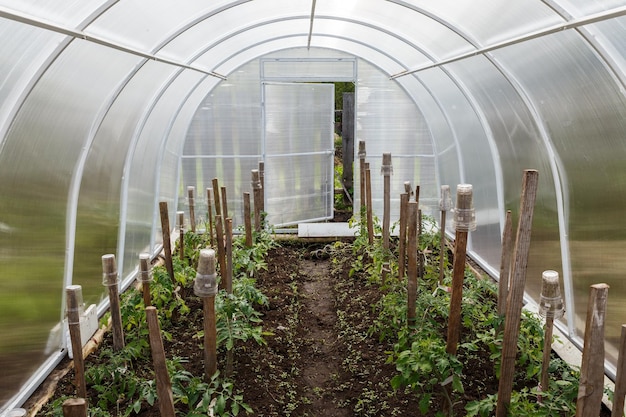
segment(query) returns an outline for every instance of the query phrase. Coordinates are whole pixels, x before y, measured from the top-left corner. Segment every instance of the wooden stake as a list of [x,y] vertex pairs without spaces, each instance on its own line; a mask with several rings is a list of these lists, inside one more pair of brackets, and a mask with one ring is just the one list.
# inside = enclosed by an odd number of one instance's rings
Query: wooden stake
[[75,373],[75,381],[78,397],[86,398],[86,386],[84,370],[84,362],[80,326],[80,300],[83,288],[79,285],[71,285],[66,288],[66,298],[68,322],[73,358]]
[[445,232],[446,226],[446,215],[447,211],[452,209],[452,203],[450,195],[450,189],[449,185],[441,185],[441,192],[440,209],[441,213],[440,232],[440,263],[439,286],[443,285],[445,267],[446,253],[447,255],[446,244],[446,236]]
[[224,232],[222,226],[221,215],[216,215],[216,228],[217,240],[216,245],[219,265],[220,267],[220,274],[223,278],[220,284],[220,288],[224,288],[225,283],[224,280],[227,273],[227,269],[225,249],[224,242]]
[[182,211],[178,211],[177,214],[178,218],[179,234],[180,232],[179,241],[179,258],[182,262],[184,259],[184,212]]
[[167,203],[163,201],[159,203],[160,211],[160,215],[162,228],[163,242],[163,249],[165,260],[165,264],[170,278],[174,283],[174,276],[172,256],[170,231],[169,218]]
[[173,397],[169,375],[167,370],[165,354],[161,337],[161,333],[157,315],[157,311],[155,307],[150,306],[145,309],[149,330],[149,338],[156,380],[160,415],[163,417],[175,417],[175,413],[173,401]]
[[508,294],[509,281],[511,261],[512,243],[512,221],[511,210],[507,210],[502,240],[502,247],[501,260],[500,273],[498,285],[499,290],[498,301],[498,314],[504,317],[506,310],[506,301]]
[[261,231],[261,215],[263,203],[262,187],[258,170],[251,170],[251,185],[253,190],[254,200],[254,214],[255,230],[257,233]]
[[63,416],[66,417],[87,417],[87,410],[88,412],[87,402],[85,398],[69,398],[63,402],[62,406]]
[[510,404],[514,374],[515,360],[517,352],[517,344],[525,284],[533,216],[538,183],[538,170],[526,170],[524,174],[520,204],[520,213],[513,259],[513,266],[509,293],[507,303],[504,336],[502,352],[501,373],[499,384],[496,413],[496,417],[506,417]]
[[[219,182],[217,178],[212,179],[213,192],[215,211],[215,223],[216,223],[215,227],[217,232],[218,215],[219,216],[223,215],[222,214],[220,192]],[[222,217],[218,219],[223,231]]]
[[207,197],[207,210],[208,214],[209,230],[208,229],[210,244],[212,246],[214,245],[213,232],[213,220],[212,197],[212,191],[211,187],[206,189]]
[[125,345],[119,299],[118,276],[115,260],[115,255],[111,254],[102,255],[102,265],[104,278],[103,282],[108,288],[112,324],[113,346],[114,351],[119,351],[123,349]]
[[366,146],[365,141],[360,140],[358,146],[358,152],[360,172],[360,215],[362,215],[364,210],[368,205],[366,203],[368,195],[366,188],[366,169],[365,165],[366,151]]
[[616,376],[613,402],[612,417],[624,417],[624,403],[626,395],[626,324],[621,325],[621,334],[616,371]]
[[408,234],[408,270],[407,275],[408,279],[407,290],[408,294],[407,303],[408,308],[407,315],[407,322],[409,326],[415,325],[416,315],[417,277],[418,276],[417,243],[417,226],[418,204],[415,202],[408,202],[408,216],[407,214]]
[[591,285],[587,313],[579,388],[576,409],[576,417],[597,417],[600,413],[602,404],[605,354],[604,347],[604,334],[607,299],[609,286],[603,283]]
[[457,188],[457,201],[455,215],[455,240],[451,296],[446,349],[447,353],[456,355],[461,332],[461,317],[464,277],[466,262],[466,251],[468,232],[471,228],[473,192],[472,186],[468,184],[460,184]]
[[244,215],[245,237],[245,243],[248,248],[252,247],[253,243],[252,237],[251,214],[251,209],[250,192],[243,192],[244,208]]
[[222,205],[222,209],[223,219],[229,218],[228,217],[228,213],[227,194],[227,190],[225,186],[222,186],[221,189]]
[[403,279],[405,274],[406,258],[407,223],[409,194],[403,192],[400,196],[400,215],[399,228],[400,226],[399,235],[399,253],[398,257],[399,275],[399,280]]
[[382,231],[383,237],[383,248],[388,250],[390,246],[389,236],[390,232],[390,191],[391,185],[390,180],[392,169],[391,153],[383,153],[382,170],[384,182],[383,219]]
[[232,281],[233,277],[232,254],[232,218],[226,218],[225,242],[226,266],[227,267],[225,279],[225,287],[226,291],[230,294],[232,293]]
[[142,294],[145,307],[151,306],[150,282],[149,269],[150,255],[146,253],[142,253],[140,256],[140,269],[139,273],[140,281],[142,284]]
[[193,233],[195,233],[196,229],[195,214],[195,200],[194,196],[195,192],[195,187],[191,186],[187,186],[188,196],[189,212],[190,224],[190,228]]
[[372,196],[371,193],[371,172],[369,167],[369,163],[365,163],[365,193],[367,197],[366,210],[366,215],[368,235],[368,243],[372,246],[374,237],[373,218]]

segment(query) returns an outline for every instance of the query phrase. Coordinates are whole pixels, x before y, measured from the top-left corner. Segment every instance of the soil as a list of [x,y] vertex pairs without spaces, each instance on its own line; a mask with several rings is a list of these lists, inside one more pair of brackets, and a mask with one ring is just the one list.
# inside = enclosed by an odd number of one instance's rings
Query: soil
[[[331,263],[324,244],[283,243],[269,252],[268,269],[257,277],[257,287],[269,298],[269,305],[262,309],[266,346],[260,346],[251,340],[236,346],[233,358],[233,379],[237,390],[243,393],[245,402],[253,408],[255,416],[318,416],[333,417],[356,416],[395,416],[418,415],[418,397],[408,390],[393,391],[389,382],[396,373],[394,365],[387,363],[388,353],[393,348],[366,334],[374,315],[372,307],[381,295],[376,288],[348,275],[348,266]],[[202,326],[202,303],[189,292],[181,294],[193,312],[186,317],[172,317],[171,341],[163,340],[167,358],[178,356],[189,358],[184,367],[196,375],[204,369],[201,341],[193,337]],[[475,366],[464,370],[465,402],[478,398],[478,391],[497,393],[497,381],[487,352],[478,352]],[[74,374],[67,359],[25,406],[28,410],[59,381],[52,398],[62,395],[75,396]],[[160,417],[158,403],[152,407],[144,406],[137,417]],[[109,331],[102,342],[103,347],[112,345],[112,337]],[[463,404],[456,404],[453,415],[464,415]],[[220,373],[225,371],[225,357],[220,355]],[[96,354],[86,358],[86,367],[96,359]],[[179,409],[181,416],[187,411]],[[436,416],[434,412],[424,416]]]

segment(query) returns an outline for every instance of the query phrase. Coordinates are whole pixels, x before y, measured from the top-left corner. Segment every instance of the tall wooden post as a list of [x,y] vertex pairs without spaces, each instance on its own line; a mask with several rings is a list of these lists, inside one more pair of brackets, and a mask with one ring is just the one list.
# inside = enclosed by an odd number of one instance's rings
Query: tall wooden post
[[402,193],[400,196],[400,218],[399,227],[400,225],[399,235],[398,264],[399,280],[403,279],[405,274],[406,258],[407,229],[408,217],[408,209],[409,195],[406,193]]
[[209,237],[209,241],[211,246],[213,246],[214,242],[213,236],[213,220],[212,197],[212,191],[211,187],[206,189],[207,197],[207,206],[209,230],[208,229]]
[[195,191],[195,187],[193,186],[188,186],[187,188],[188,194],[189,214],[190,224],[190,228],[191,232],[195,233],[196,229],[195,210],[195,196],[194,198]]
[[368,240],[369,246],[373,244],[374,235],[373,220],[373,214],[371,186],[371,172],[369,167],[369,163],[365,163],[365,184],[364,191],[367,197],[366,210],[366,216],[368,236]]
[[475,217],[473,206],[473,192],[472,185],[468,184],[459,184],[457,187],[457,199],[454,222],[455,224],[455,242],[453,268],[452,287],[448,327],[446,351],[451,354],[456,355],[461,332],[461,314],[464,276],[466,263],[466,251],[468,232],[475,229]]
[[365,173],[366,145],[365,141],[360,140],[358,144],[359,169],[360,179],[360,215],[361,215],[366,206],[366,201],[367,197],[365,185],[366,181]]
[[254,200],[254,214],[255,230],[257,233],[261,231],[261,215],[263,202],[262,201],[262,188],[259,174],[259,170],[253,169],[251,172],[251,186],[253,190]]
[[222,209],[223,219],[224,220],[229,217],[228,212],[227,194],[227,190],[225,186],[221,186]]
[[119,351],[123,349],[125,344],[124,340],[123,327],[120,308],[118,282],[119,282],[117,269],[115,261],[115,255],[111,254],[102,255],[103,280],[103,284],[108,287],[111,317],[112,323],[113,345],[114,351]]
[[506,302],[508,294],[510,271],[512,251],[512,221],[511,210],[507,210],[506,214],[505,223],[502,240],[502,246],[501,259],[500,272],[498,286],[499,290],[498,301],[498,314],[504,316],[506,312]]
[[163,417],[175,417],[175,413],[173,401],[173,397],[169,375],[167,370],[165,354],[161,337],[161,333],[157,315],[157,311],[155,307],[151,306],[145,309],[149,332],[149,339],[155,373],[160,415]]
[[616,370],[616,376],[613,402],[612,417],[624,417],[624,403],[626,396],[626,324],[622,324],[621,329],[620,346],[619,344],[618,358]]
[[407,322],[409,326],[415,325],[416,313],[417,279],[418,274],[417,231],[418,203],[414,202],[408,202],[408,216],[407,214],[408,234],[408,269],[407,276],[408,280],[407,289],[407,304],[408,308],[407,317]]
[[183,211],[179,211],[177,212],[179,231],[179,258],[182,262],[184,259],[184,213]]
[[[354,92],[343,93],[342,130],[342,153],[343,173],[342,178],[344,186],[348,190],[352,189],[354,185],[353,165],[354,161]],[[351,203],[349,197],[344,192],[343,200],[345,204]]]
[[174,281],[174,276],[171,245],[170,229],[169,220],[168,207],[166,202],[163,201],[159,203],[163,240],[163,250],[165,259],[165,263],[168,274],[171,280]]
[[609,285],[603,283],[591,285],[587,313],[579,388],[576,406],[576,417],[597,417],[600,413],[603,393],[604,363],[605,354],[604,347],[604,334],[606,309]]
[[391,183],[390,181],[391,175],[393,171],[391,157],[391,153],[383,153],[383,157],[381,169],[381,174],[382,172],[384,182],[383,221],[382,231],[383,237],[383,248],[389,249],[390,245],[390,196]]
[[248,248],[252,247],[253,243],[252,236],[251,213],[251,209],[250,192],[243,192],[244,208],[244,216],[245,238],[245,243]]
[[[214,178],[212,181],[215,212],[215,216],[216,230],[217,232],[217,222],[218,224],[217,216],[221,216],[222,214],[222,210],[220,193],[220,189],[219,182],[217,178]],[[220,217],[220,223],[222,218],[223,217]],[[223,223],[221,225],[223,228]]]
[[504,336],[502,352],[501,373],[499,383],[496,413],[496,417],[506,417],[510,405],[513,381],[521,314],[525,284],[533,216],[538,183],[538,170],[525,170],[523,179],[521,199],[520,200],[519,221],[517,230],[510,287],[507,301]]
[[225,232],[225,244],[226,264],[225,289],[229,294],[232,293],[233,265],[232,267],[232,218],[226,218],[225,225],[226,225]]
[[150,255],[147,253],[142,253],[139,257],[140,261],[139,276],[138,274],[139,280],[142,286],[142,294],[145,307],[151,306],[150,281],[153,281],[149,271]]
[[443,284],[445,268],[445,262],[447,250],[446,249],[446,236],[445,232],[446,226],[446,212],[452,209],[452,202],[450,194],[450,189],[449,185],[442,185],[441,188],[440,211],[441,211],[440,234],[440,262],[439,281],[439,285]]
[[[226,277],[227,271],[225,248],[224,230],[222,228],[222,224],[221,215],[216,215],[216,244],[218,260],[220,268],[220,275],[224,278]],[[224,288],[225,283],[223,279],[221,283],[221,288]]]
[[84,362],[81,337],[80,324],[80,305],[82,302],[82,287],[79,285],[71,285],[66,288],[66,300],[68,321],[75,373],[75,381],[77,389],[77,397],[86,398],[86,386],[84,368]]
[[215,296],[217,293],[217,281],[215,251],[211,249],[201,249],[199,263],[194,285],[194,292],[196,296],[201,297],[203,301],[204,326],[204,356],[206,380],[209,382],[217,370],[217,345],[216,326],[215,303]]

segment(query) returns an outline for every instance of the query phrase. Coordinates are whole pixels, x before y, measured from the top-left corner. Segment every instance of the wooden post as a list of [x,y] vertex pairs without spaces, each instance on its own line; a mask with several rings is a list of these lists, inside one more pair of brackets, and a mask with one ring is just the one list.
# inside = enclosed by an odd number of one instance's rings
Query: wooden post
[[221,288],[224,288],[225,283],[224,282],[227,272],[227,268],[225,256],[226,256],[225,252],[224,237],[224,231],[222,227],[221,215],[216,215],[216,244],[218,260],[220,268],[220,275],[224,278],[221,283]]
[[472,185],[468,184],[459,184],[457,187],[457,200],[455,214],[455,240],[452,284],[449,319],[448,326],[446,351],[450,354],[456,355],[461,332],[461,315],[464,277],[466,262],[466,251],[468,232],[475,228],[473,205],[473,192]]
[[368,235],[368,241],[369,245],[373,244],[374,235],[373,220],[373,209],[372,205],[371,184],[371,172],[369,167],[369,163],[365,163],[365,184],[364,191],[367,197],[366,211],[366,215]]
[[587,313],[579,388],[576,406],[576,417],[597,417],[600,413],[603,393],[604,365],[605,352],[604,347],[604,334],[607,299],[609,286],[603,283],[591,285]]
[[150,255],[147,253],[143,253],[139,255],[140,261],[139,280],[142,285],[142,294],[145,307],[151,306],[150,283],[152,280],[150,276],[149,269]]
[[407,303],[408,308],[407,315],[407,322],[409,327],[415,324],[416,314],[417,279],[418,272],[417,247],[417,212],[418,203],[414,202],[408,202],[408,217],[407,221],[408,227],[408,264],[407,273],[408,279],[407,290],[408,294]]
[[71,285],[66,288],[66,299],[68,322],[75,372],[75,382],[77,389],[77,397],[86,398],[86,386],[84,368],[84,360],[83,356],[80,326],[80,305],[82,301],[82,287],[79,285]]
[[624,417],[624,403],[626,395],[626,325],[622,323],[621,330],[621,334],[616,371],[616,376],[613,402],[612,417]]
[[501,259],[500,272],[498,286],[499,290],[498,301],[498,314],[504,317],[506,310],[506,302],[508,294],[512,246],[512,221],[511,210],[507,210],[502,240],[502,246]]
[[521,314],[525,284],[533,216],[538,182],[538,170],[525,170],[522,186],[522,192],[520,202],[520,214],[516,237],[510,287],[507,302],[504,336],[502,352],[501,373],[499,383],[496,412],[496,417],[506,417],[510,405],[513,381]]
[[446,243],[446,236],[445,232],[446,226],[446,212],[452,209],[452,203],[450,193],[450,189],[449,185],[441,185],[441,192],[440,209],[441,213],[440,232],[440,262],[439,281],[439,285],[443,285],[445,266],[446,255],[447,251],[445,241]]
[[179,231],[180,234],[179,239],[179,258],[182,262],[184,259],[184,213],[183,211],[179,211],[177,212]]
[[190,229],[194,234],[196,230],[195,211],[195,200],[194,196],[195,192],[195,187],[193,186],[189,186],[187,187],[188,195],[189,213],[190,225]]
[[366,151],[366,144],[364,140],[360,140],[358,144],[359,169],[360,177],[360,214],[362,217],[363,211],[366,207],[366,203],[368,196],[366,189],[366,175],[365,173],[366,169],[365,165]]
[[233,267],[232,265],[232,218],[226,218],[225,225],[226,225],[225,232],[225,243],[226,265],[225,288],[230,295],[232,292]]
[[245,237],[245,243],[248,248],[252,247],[253,243],[252,236],[251,215],[251,211],[250,192],[243,192],[244,208],[244,215]]
[[223,218],[224,220],[229,217],[228,216],[228,212],[227,195],[227,190],[225,186],[222,186],[221,188],[222,206],[222,210]]
[[542,286],[539,309],[539,315],[546,318],[546,322],[544,328],[544,345],[542,361],[542,368],[539,389],[544,392],[549,390],[549,378],[548,371],[551,355],[552,348],[553,324],[554,320],[562,317],[564,312],[564,306],[560,291],[559,282],[559,276],[558,272],[551,270],[547,270],[542,273]]
[[390,191],[391,185],[390,180],[392,169],[391,153],[383,153],[383,157],[381,169],[381,173],[383,174],[384,182],[384,203],[382,232],[383,236],[383,248],[388,250],[390,246],[389,238],[390,230]]
[[399,228],[400,226],[399,235],[398,264],[399,280],[403,279],[405,274],[406,258],[407,223],[409,195],[406,193],[402,193],[400,196],[400,215]]
[[174,282],[174,277],[172,256],[171,243],[170,232],[169,217],[167,203],[163,201],[159,203],[160,211],[160,215],[162,228],[163,242],[163,249],[165,260],[165,265],[171,280]]
[[175,413],[170,378],[167,370],[165,354],[161,337],[161,333],[157,315],[157,311],[155,307],[151,306],[145,309],[146,313],[146,317],[149,329],[149,338],[156,380],[160,415],[163,417],[175,417]]
[[[218,220],[217,216],[221,216],[222,214],[219,182],[217,178],[214,178],[212,181],[215,212],[215,223],[216,223],[215,227],[217,232],[217,226]],[[219,217],[220,226],[224,226],[221,222],[222,217]]]
[[200,251],[200,258],[196,278],[194,282],[194,291],[195,295],[201,297],[203,301],[204,326],[204,356],[206,380],[209,382],[217,370],[217,345],[216,326],[215,303],[215,296],[217,292],[217,281],[215,251],[211,249],[204,249]]
[[[344,93],[342,94],[343,104],[342,119],[341,123],[342,129],[341,133],[342,137],[342,154],[343,174],[342,176],[343,184],[347,190],[353,189],[354,183],[353,167],[354,159],[354,92]],[[345,204],[351,204],[350,196],[344,193],[343,200]]]
[[212,247],[214,245],[213,232],[213,220],[212,197],[212,191],[211,187],[206,189],[207,197],[207,210],[208,214],[209,230],[208,229],[209,237],[209,242]]
[[260,211],[263,212],[265,211],[264,202],[264,192],[265,188],[264,177],[264,161],[259,161],[258,166],[259,175],[260,187]]
[[66,417],[87,417],[88,411],[87,402],[85,398],[69,398],[63,402],[62,406],[63,416]]
[[120,308],[118,282],[118,275],[115,260],[115,255],[111,254],[102,255],[103,283],[108,289],[112,324],[113,346],[114,351],[119,351],[123,349],[125,344],[124,340],[123,327]]
[[263,204],[262,199],[262,188],[260,179],[259,174],[259,170],[253,169],[251,172],[251,186],[253,190],[254,200],[254,214],[255,230],[257,233],[261,231],[261,208]]

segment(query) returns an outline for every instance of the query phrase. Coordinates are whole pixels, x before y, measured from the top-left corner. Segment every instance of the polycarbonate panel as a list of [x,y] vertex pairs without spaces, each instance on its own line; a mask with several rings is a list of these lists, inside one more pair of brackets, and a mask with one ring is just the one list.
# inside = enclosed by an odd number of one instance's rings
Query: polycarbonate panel
[[[399,195],[404,192],[404,182],[408,181],[414,185],[420,185],[420,201],[424,214],[432,215],[438,204],[437,182],[433,146],[429,130],[420,111],[396,82],[369,63],[359,60],[356,99],[355,167],[354,180],[360,178],[358,158],[358,141],[364,140],[366,145],[366,161],[370,163],[372,190],[373,211],[380,220],[383,216],[383,181],[380,175],[380,168],[383,153],[391,153],[394,174],[392,178],[391,195],[391,218],[394,222],[399,216]],[[360,187],[355,186],[355,213],[360,208]]]
[[234,2],[230,0],[213,0],[209,2],[202,0],[186,0],[182,2],[146,0],[136,0],[132,1],[118,1],[86,29],[86,33],[104,38],[125,45],[146,51],[152,51],[156,49],[170,38],[177,35],[178,30],[210,16],[219,15],[220,10]]
[[[619,178],[614,174],[623,171],[623,156],[626,152],[626,143],[623,139],[623,133],[626,129],[626,100],[611,75],[592,49],[574,32],[563,32],[500,51],[496,55],[511,68],[538,107],[560,162],[559,173],[562,178],[564,197],[568,211],[565,218],[571,258],[575,305],[570,307],[575,311],[575,325],[582,337],[590,284],[605,282],[611,286],[606,325],[609,357],[615,360],[615,348],[620,336],[620,327],[626,316],[621,300],[624,296],[622,282],[626,271],[620,254],[626,250],[626,223],[622,214],[626,201]],[[544,250],[532,261],[551,268],[553,255]],[[533,70],[537,62],[541,62],[541,73]],[[519,56],[527,57],[520,61]]]
[[267,80],[277,79],[282,80],[286,79],[295,80],[337,80],[341,79],[354,80],[356,69],[356,60],[331,59],[294,59],[278,59],[261,60],[262,79]]
[[622,73],[626,72],[626,40],[623,34],[624,30],[626,27],[626,17],[621,17],[586,27],[598,42],[604,47],[612,61],[616,62],[619,69]]
[[268,224],[277,226],[315,220],[330,219],[333,215],[334,191],[333,175],[334,153],[333,137],[334,131],[334,84],[290,83],[265,83],[263,88],[264,102],[265,208]]
[[576,16],[583,16],[610,10],[619,7],[624,6],[626,3],[624,0],[557,0],[557,3],[561,5],[570,13]]
[[[156,223],[160,223],[160,217],[149,213],[155,213],[155,209],[158,205],[157,189],[159,174],[161,168],[160,155],[162,145],[172,127],[174,119],[178,114],[179,108],[189,91],[193,90],[204,76],[197,72],[188,70],[181,73],[159,99],[157,104],[151,112],[135,145],[128,175],[128,197],[126,213],[125,258],[131,266],[138,263],[138,254],[145,252],[153,254],[155,248],[152,233],[155,228]],[[200,193],[198,200],[202,201]]]
[[112,0],[2,0],[0,3],[1,7],[6,7],[13,10],[33,16],[45,21],[63,25],[72,28],[81,28],[84,21],[88,21],[92,14],[109,4],[117,2]]
[[[525,290],[535,301],[539,299],[542,282],[542,271],[546,269],[562,270],[555,179],[552,171],[550,153],[539,129],[520,94],[493,64],[483,57],[477,57],[449,67],[463,79],[467,88],[480,105],[489,124],[498,152],[504,187],[504,208],[492,207],[495,216],[505,210],[512,210],[514,219],[518,219],[522,178],[525,169],[535,169],[539,171],[539,182],[534,215],[534,224],[541,232],[533,236]],[[473,248],[495,271],[499,271],[501,252],[501,234],[499,229],[493,232],[483,247]],[[532,262],[539,257],[543,263]]]
[[[9,298],[0,302],[0,308],[9,310],[2,312],[0,326],[1,364],[4,370],[0,377],[2,385],[13,391],[39,366],[48,355],[60,347],[61,338],[48,340],[51,330],[61,319],[66,251],[66,234],[69,192],[76,165],[88,138],[94,118],[124,71],[124,58],[114,51],[83,42],[76,42],[69,46],[39,81],[23,105],[8,134],[0,155],[0,184],[2,223],[3,227],[0,236],[3,255],[0,259],[4,290],[0,293]],[[95,200],[89,210],[91,216],[117,223],[117,218],[105,216],[107,201]],[[89,246],[98,244],[99,238],[78,242],[82,245]],[[8,392],[2,393],[2,402],[6,401]],[[99,260],[94,258],[94,263],[101,268]],[[101,269],[96,278],[101,281]],[[101,231],[93,230],[95,236]]]
[[[493,245],[493,237],[500,234],[498,192],[498,179],[499,171],[494,163],[496,157],[491,146],[488,127],[482,124],[477,108],[469,101],[471,98],[466,91],[461,90],[462,85],[455,84],[445,72],[438,68],[421,72],[418,76],[441,101],[442,108],[454,131],[455,143],[461,168],[461,183],[473,184],[473,201],[476,212],[477,229],[471,233],[468,247],[478,253],[490,254],[487,248]],[[449,184],[452,192],[456,193],[456,184]]]
[[262,159],[262,124],[260,70],[258,61],[253,61],[229,76],[229,80],[219,83],[198,105],[187,132],[183,152],[181,189],[185,191],[179,196],[178,205],[181,210],[187,206],[186,193],[187,186],[194,186],[197,192],[202,191],[200,210],[206,213],[206,188],[212,188],[212,179],[217,178],[221,186],[227,187],[228,207],[235,228],[243,223],[243,192],[251,192],[251,169],[258,169],[258,164]]
[[[356,2],[344,2],[333,0],[317,0],[315,8],[316,14],[320,17],[316,18],[314,32],[319,30],[318,25],[321,21],[320,16],[336,16],[347,22],[329,21],[333,28],[333,32],[348,33],[352,34],[354,29],[348,21],[355,21],[361,24],[377,27],[382,31],[392,32],[398,37],[410,43],[418,44],[431,53],[437,58],[441,59],[474,49],[467,41],[438,21],[392,2],[381,3],[375,0],[363,0]],[[359,39],[366,39],[368,43],[378,42],[377,35],[360,36],[354,36]]]

